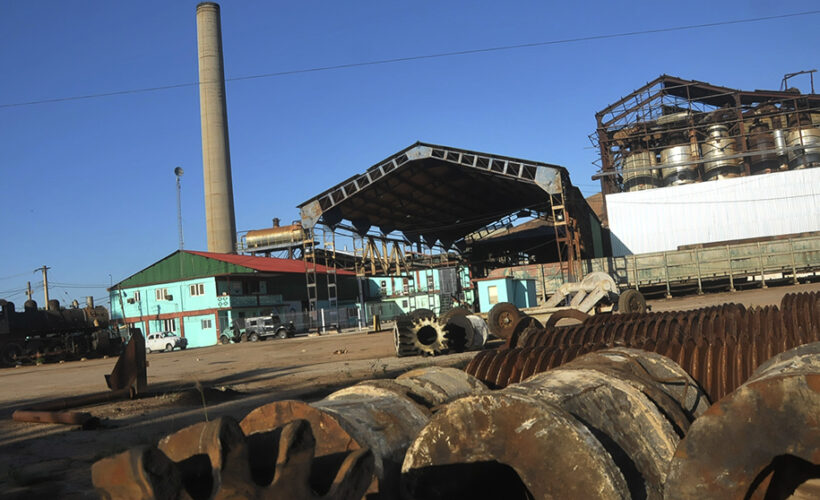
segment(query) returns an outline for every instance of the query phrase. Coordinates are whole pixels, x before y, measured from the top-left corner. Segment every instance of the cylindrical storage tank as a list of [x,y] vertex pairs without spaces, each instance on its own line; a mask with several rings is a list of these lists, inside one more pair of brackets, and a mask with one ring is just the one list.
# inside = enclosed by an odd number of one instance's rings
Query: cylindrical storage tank
[[624,189],[627,191],[636,191],[656,188],[659,187],[661,182],[658,174],[658,170],[653,168],[656,164],[655,155],[648,151],[640,151],[631,153],[624,159],[622,176]]
[[816,128],[802,128],[790,131],[787,135],[787,146],[795,149],[790,149],[788,153],[789,164],[789,168],[794,169],[800,169],[815,166],[820,163],[820,129]]
[[272,247],[290,247],[297,243],[301,244],[304,239],[304,231],[300,222],[287,226],[282,226],[265,229],[247,231],[245,238],[246,244],[248,248]]
[[676,185],[692,183],[697,181],[697,165],[690,162],[694,160],[691,147],[689,144],[673,146],[661,150],[661,173],[664,185]]
[[751,127],[749,135],[748,144],[750,152],[761,152],[750,157],[750,173],[755,174],[764,173],[773,171],[779,168],[781,162],[778,157],[778,153],[774,152],[777,147],[777,139],[778,133],[783,142],[783,147],[785,147],[785,142],[782,130],[777,130],[771,131],[767,125],[763,124],[757,124]]
[[736,158],[737,150],[735,140],[730,137],[727,125],[718,125],[708,126],[707,133],[708,137],[701,145],[702,158],[705,160],[704,165],[704,180],[712,180],[721,177],[734,177],[740,175],[740,160]]

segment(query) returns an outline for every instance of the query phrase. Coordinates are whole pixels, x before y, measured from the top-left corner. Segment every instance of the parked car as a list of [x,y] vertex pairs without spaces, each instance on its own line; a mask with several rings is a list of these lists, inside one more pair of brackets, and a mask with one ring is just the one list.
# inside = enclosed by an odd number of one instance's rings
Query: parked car
[[260,340],[264,340],[268,338],[286,338],[293,337],[296,332],[296,328],[292,321],[282,322],[278,315],[272,314],[273,315],[246,318],[233,323],[230,328],[224,330],[220,336],[220,343],[225,344],[232,342],[249,341],[254,342]]
[[146,340],[146,352],[149,353],[153,351],[164,351],[169,352],[176,348],[183,350],[186,349],[188,341],[187,340],[172,332],[157,332],[149,335]]

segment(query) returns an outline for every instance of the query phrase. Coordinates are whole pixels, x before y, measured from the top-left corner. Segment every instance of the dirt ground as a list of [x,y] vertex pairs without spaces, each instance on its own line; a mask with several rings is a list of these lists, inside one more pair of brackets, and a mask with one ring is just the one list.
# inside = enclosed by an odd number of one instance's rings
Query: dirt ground
[[[134,400],[112,402],[82,409],[102,419],[103,425],[98,429],[84,430],[62,425],[18,423],[10,419],[14,410],[44,401],[105,391],[104,374],[110,373],[116,361],[112,358],[2,369],[0,373],[3,388],[0,392],[0,498],[28,498],[32,495],[67,498],[96,498],[91,484],[90,467],[95,461],[135,445],[153,443],[163,436],[190,424],[224,415],[240,419],[255,407],[281,399],[317,400],[333,391],[365,379],[394,377],[412,368],[433,365],[464,367],[475,353],[464,353],[433,357],[395,358],[391,331],[376,333],[349,333],[217,346],[148,355],[148,389],[158,395]],[[690,309],[729,302],[741,303],[748,306],[778,304],[785,293],[820,290],[820,283],[654,300],[649,302],[653,311]],[[21,484],[34,484],[34,490],[25,490]]]

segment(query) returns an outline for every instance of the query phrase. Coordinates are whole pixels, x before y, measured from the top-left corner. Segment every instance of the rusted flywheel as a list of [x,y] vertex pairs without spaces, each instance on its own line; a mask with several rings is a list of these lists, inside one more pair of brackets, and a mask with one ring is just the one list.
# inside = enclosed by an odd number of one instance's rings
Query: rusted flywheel
[[506,340],[511,336],[519,319],[523,315],[519,309],[513,304],[508,302],[501,302],[492,307],[488,314],[488,325],[490,332],[495,336]]

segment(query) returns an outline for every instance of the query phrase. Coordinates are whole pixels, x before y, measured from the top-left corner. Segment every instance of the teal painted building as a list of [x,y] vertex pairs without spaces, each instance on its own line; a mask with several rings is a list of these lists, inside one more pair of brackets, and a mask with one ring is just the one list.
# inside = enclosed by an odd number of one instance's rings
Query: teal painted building
[[519,279],[511,277],[501,277],[499,278],[489,278],[476,281],[478,291],[480,311],[487,312],[496,304],[502,302],[510,302],[520,309],[531,307],[535,307],[537,303],[536,280],[532,279]]
[[475,297],[472,287],[468,269],[464,267],[451,267],[411,271],[397,277],[377,276],[368,278],[365,295],[367,299],[367,317],[378,314],[384,319],[389,319],[401,314],[405,314],[417,309],[430,309],[438,315],[456,305],[472,305]]
[[[145,335],[160,331],[172,331],[188,339],[188,347],[214,346],[219,341],[219,334],[237,319],[276,313],[293,320],[299,329],[307,303],[304,261],[297,260],[213,253],[181,250],[177,251],[109,288],[112,319],[140,329]],[[339,304],[355,304],[358,300],[358,287],[354,273],[338,270],[337,281]],[[317,265],[317,288],[326,287],[326,268]],[[320,308],[328,303],[320,301]]]

